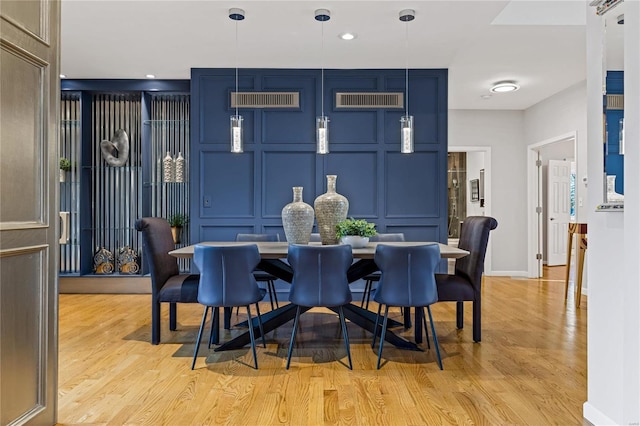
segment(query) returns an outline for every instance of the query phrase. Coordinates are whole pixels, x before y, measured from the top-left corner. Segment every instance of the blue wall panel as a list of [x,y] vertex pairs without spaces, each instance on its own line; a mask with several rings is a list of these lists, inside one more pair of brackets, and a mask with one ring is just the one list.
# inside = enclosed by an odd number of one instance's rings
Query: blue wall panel
[[262,216],[266,218],[280,219],[282,208],[293,200],[293,186],[303,186],[303,200],[312,206],[315,198],[315,153],[305,152],[279,152],[264,152],[262,159],[262,178],[261,183],[264,196]]
[[405,92],[405,70],[325,70],[324,109],[330,120],[330,155],[315,154],[315,117],[321,115],[321,70],[269,69],[240,69],[240,90],[279,91],[299,90],[301,103],[299,109],[239,109],[245,120],[245,154],[229,154],[229,93],[233,87],[235,69],[192,69],[191,150],[191,241],[233,240],[237,232],[278,233],[284,241],[280,214],[283,206],[292,201],[292,186],[304,186],[303,200],[311,205],[317,196],[326,192],[326,174],[337,174],[337,191],[350,199],[349,215],[375,222],[381,232],[405,232],[408,240],[435,240],[446,243],[447,235],[446,171],[447,165],[447,70],[410,70],[409,95],[410,114],[415,116],[415,154],[399,154],[399,119],[404,109],[335,109],[335,92]]
[[[224,76],[203,76],[199,78],[196,85],[199,91],[199,101],[197,113],[202,117],[198,131],[199,143],[212,143],[230,145],[229,136],[230,116],[235,114],[235,109],[230,108],[230,95],[235,89],[235,74]],[[253,111],[242,110],[244,122],[244,130],[245,143],[250,144],[254,142],[254,115]],[[254,78],[246,76],[239,78],[239,90],[255,90]],[[192,136],[192,142],[196,141]]]
[[199,179],[200,183],[200,191],[191,193],[200,195],[192,198],[197,199],[202,207],[201,209],[192,209],[192,212],[201,210],[201,216],[204,217],[225,219],[230,218],[254,218],[255,214],[254,199],[254,156],[252,152],[246,152],[242,154],[234,154],[224,151],[207,152],[200,152],[198,156],[191,158],[200,158],[199,168],[202,172]]
[[385,197],[386,201],[385,216],[390,218],[394,217],[399,218],[403,217],[410,218],[437,218],[440,213],[440,188],[447,183],[440,178],[443,171],[438,164],[438,152],[416,152],[410,155],[393,152],[387,154],[385,174]]
[[300,108],[296,109],[281,108],[273,109],[266,109],[262,111],[262,128],[263,134],[262,143],[302,143],[315,144],[315,100],[317,79],[315,75],[307,75],[296,77],[289,75],[282,76],[269,76],[263,78],[262,90],[275,92],[282,91],[295,91],[300,93]]
[[376,152],[342,152],[338,153],[331,153],[327,158],[327,174],[333,174],[337,175],[336,187],[338,192],[349,199],[349,206],[348,217],[365,218],[369,220],[376,220],[378,216],[377,211],[378,188],[377,179],[378,172]]

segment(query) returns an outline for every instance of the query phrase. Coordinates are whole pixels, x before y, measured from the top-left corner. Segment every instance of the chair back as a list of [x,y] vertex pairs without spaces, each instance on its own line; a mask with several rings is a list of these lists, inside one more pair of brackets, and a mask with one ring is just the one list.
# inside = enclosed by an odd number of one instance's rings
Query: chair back
[[382,303],[392,306],[427,306],[438,301],[438,295],[435,279],[435,273],[440,261],[440,249],[438,244],[433,244],[403,247],[380,244],[377,245],[374,259],[381,272],[381,276],[374,299],[377,303]]
[[297,245],[291,244],[288,250],[288,261],[294,272],[289,296],[289,300],[294,304],[309,307],[320,306],[329,307],[340,306],[350,303],[352,298],[347,277],[347,272],[353,261],[351,246],[347,245],[331,245],[319,246]]
[[491,217],[479,216],[468,216],[462,223],[458,247],[465,250],[469,251],[470,254],[462,258],[456,260],[455,269],[455,274],[469,280],[474,288],[479,288],[481,283],[481,279],[484,268],[484,263],[489,237],[490,231],[496,228],[498,224],[496,219]]
[[200,271],[200,278],[198,294],[198,302],[207,306],[223,306],[227,307],[248,305],[258,302],[263,296],[253,275],[253,271],[260,261],[260,254],[256,244],[233,246],[209,246],[197,244],[194,248],[194,262]]
[[180,273],[177,258],[167,253],[174,250],[175,246],[169,223],[164,218],[146,217],[136,220],[135,226],[138,231],[142,233],[143,251],[144,261],[148,264],[151,277],[152,291],[155,295],[160,291],[169,278]]
[[379,233],[369,238],[369,242],[404,242],[405,238],[404,233]]
[[256,234],[238,233],[236,237],[236,241],[241,242],[280,242],[279,234]]

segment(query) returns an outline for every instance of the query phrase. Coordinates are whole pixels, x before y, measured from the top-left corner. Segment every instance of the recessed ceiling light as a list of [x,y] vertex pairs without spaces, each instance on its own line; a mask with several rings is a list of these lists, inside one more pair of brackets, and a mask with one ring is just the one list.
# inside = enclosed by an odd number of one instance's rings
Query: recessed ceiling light
[[151,74],[147,74],[146,77],[146,78],[153,79],[155,78],[155,75]]
[[344,33],[342,33],[338,36],[343,40],[352,40],[356,38],[358,34],[346,32]]
[[66,78],[66,75],[64,74],[60,74],[60,78]]
[[498,93],[510,92],[518,90],[520,87],[516,82],[512,81],[501,81],[496,83],[490,88],[491,92]]

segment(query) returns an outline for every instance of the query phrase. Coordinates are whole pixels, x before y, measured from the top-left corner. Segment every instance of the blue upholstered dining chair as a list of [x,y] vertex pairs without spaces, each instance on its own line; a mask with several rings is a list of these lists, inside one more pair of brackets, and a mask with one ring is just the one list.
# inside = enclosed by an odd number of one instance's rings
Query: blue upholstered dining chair
[[322,246],[290,245],[288,252],[288,261],[293,270],[293,278],[289,298],[290,302],[297,305],[296,314],[288,352],[286,368],[289,369],[293,347],[301,313],[301,307],[337,307],[341,325],[350,369],[352,369],[350,349],[345,319],[342,306],[351,303],[352,297],[347,278],[347,272],[353,261],[350,245],[328,245]]
[[374,259],[381,272],[380,280],[374,298],[379,305],[374,328],[372,348],[375,344],[382,305],[385,305],[377,365],[379,370],[387,326],[389,306],[421,308],[428,345],[429,341],[424,310],[425,306],[429,316],[439,367],[443,369],[436,332],[430,309],[430,305],[438,301],[438,293],[435,280],[435,272],[440,260],[440,249],[438,244],[431,244],[427,245],[405,246],[377,245]]
[[[365,282],[365,286],[362,297],[361,307],[368,309],[370,299],[370,295],[373,290],[372,286],[374,282],[378,282],[380,277],[380,272],[375,273],[371,274],[364,277]],[[369,242],[401,242],[405,241],[404,233],[378,233],[377,235],[370,237]]]
[[[253,271],[257,282],[265,282],[267,286],[267,290],[269,297],[272,311],[274,308],[274,301],[275,303],[275,308],[279,307],[274,283],[277,277],[260,270]],[[236,241],[243,242],[276,242],[280,241],[279,234],[260,234],[238,233],[236,237]]]
[[213,308],[214,319],[219,313],[219,307],[245,306],[247,310],[249,329],[255,368],[258,368],[255,340],[250,305],[255,303],[259,326],[264,348],[266,344],[258,302],[264,297],[265,293],[258,285],[253,275],[253,271],[261,259],[258,248],[255,244],[238,246],[214,246],[196,245],[194,249],[194,262],[200,271],[200,277],[198,293],[198,302],[205,306],[201,324],[198,335],[191,369],[194,369],[195,364],[204,327],[209,309]]

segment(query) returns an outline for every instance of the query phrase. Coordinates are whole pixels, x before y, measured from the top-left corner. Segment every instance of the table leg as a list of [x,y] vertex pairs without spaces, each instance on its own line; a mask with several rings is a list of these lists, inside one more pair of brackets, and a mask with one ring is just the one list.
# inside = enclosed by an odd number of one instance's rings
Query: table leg
[[[289,304],[282,307],[262,315],[263,329],[265,334],[279,327],[294,318],[297,306],[293,304]],[[247,331],[232,339],[231,339],[215,349],[215,351],[222,351],[242,348],[250,342],[250,333]],[[256,338],[261,336],[259,329],[257,317],[253,318],[252,325],[256,334]],[[303,312],[311,308],[302,307]]]
[[[415,342],[419,344],[420,343],[422,343],[423,329],[423,313],[422,309],[416,307],[415,310],[415,317],[414,334]],[[405,310],[407,309],[409,308],[405,308]]]
[[577,286],[576,284],[575,303],[576,307],[580,307],[583,270],[585,256],[585,252],[587,248],[587,239],[586,235],[582,234],[578,234],[578,248],[576,269],[577,267],[576,276],[577,276],[576,280]]
[[409,307],[403,307],[403,313],[404,325],[405,329],[407,329],[411,328],[412,324],[411,317],[411,308]]
[[573,238],[575,230],[575,227],[573,223],[570,223],[568,229],[567,253],[566,265],[565,278],[565,304],[568,297],[569,279],[570,273],[571,257]]
[[[355,324],[367,330],[372,333],[374,332],[376,313],[361,308],[352,304],[343,306],[343,310],[345,317]],[[388,342],[399,348],[421,351],[421,350],[416,344],[405,339],[395,334],[387,328],[385,339]],[[402,325],[400,322],[394,322],[398,325]],[[380,333],[381,329],[376,331]],[[391,323],[392,320],[387,320]]]

